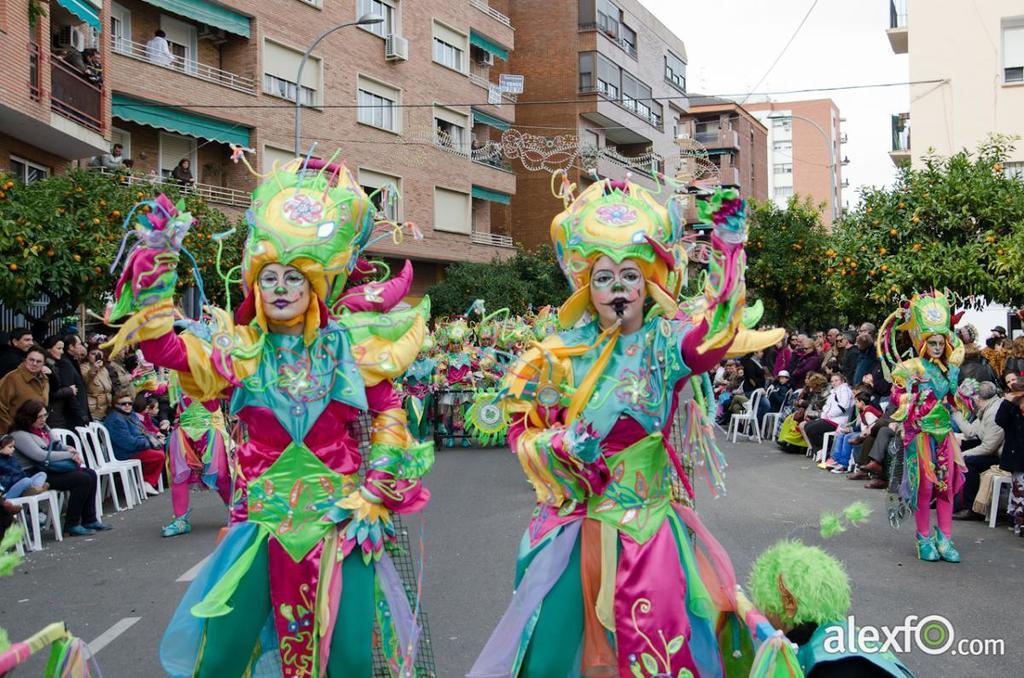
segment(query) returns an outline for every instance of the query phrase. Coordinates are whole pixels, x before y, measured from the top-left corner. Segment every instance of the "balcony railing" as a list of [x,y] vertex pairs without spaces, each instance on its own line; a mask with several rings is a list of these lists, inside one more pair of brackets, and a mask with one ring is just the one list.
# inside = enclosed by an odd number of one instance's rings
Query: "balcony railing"
[[[468,76],[472,83],[489,91],[490,86],[496,83],[491,83],[488,77],[490,71],[473,65]],[[501,95],[503,99],[511,103],[517,103],[517,95],[511,94],[503,91]]]
[[176,186],[185,194],[198,196],[211,203],[220,204],[240,208],[248,208],[251,203],[251,195],[249,191],[201,183],[195,183],[185,186],[180,186],[173,180],[160,178],[152,176],[142,176],[125,171],[115,172],[101,168],[96,171],[115,177],[123,183],[130,186],[158,187],[164,184]]
[[652,176],[658,173],[663,165],[664,160],[662,156],[656,153],[649,153],[639,157],[633,157],[622,155],[617,151],[610,147],[601,148],[601,156],[613,163],[632,171]]
[[85,80],[69,68],[57,61],[51,61],[51,109],[58,114],[94,131],[102,133],[102,93],[101,89]]
[[589,94],[596,93],[602,98],[620,107],[654,127],[659,131],[663,131],[663,118],[652,111],[648,113],[637,101],[629,98],[620,98],[608,94],[605,83],[602,81],[598,80],[596,85],[587,87],[581,87],[579,91],[582,94]]
[[210,66],[200,62],[175,56],[169,64],[162,64],[150,58],[144,44],[135,42],[113,35],[111,39],[112,48],[115,53],[175,71],[234,90],[248,94],[257,94],[256,83],[254,79]]
[[40,54],[39,45],[33,42],[28,42],[29,60],[29,85],[30,97],[35,101],[39,101],[41,97],[41,83]]
[[890,0],[890,29],[906,28],[908,24],[908,0]]
[[511,236],[485,232],[471,231],[471,242],[478,244],[493,246],[510,248],[514,246],[513,240]]
[[469,0],[469,4],[483,12],[492,18],[512,29],[511,20],[505,15],[490,7],[486,1],[487,0]]
[[613,26],[595,22],[582,22],[578,24],[578,31],[583,32],[598,31],[634,58],[637,58],[638,53],[635,45],[631,44],[622,36],[617,33],[617,24]]
[[910,142],[910,125],[909,114],[905,114],[891,115],[892,152],[909,152],[911,149]]
[[473,162],[482,164],[507,172],[514,172],[512,165],[501,155],[501,144],[490,144],[478,149],[472,149],[470,155]]
[[694,135],[695,141],[711,148],[739,148],[739,137],[738,132],[730,127],[720,129],[697,132]]

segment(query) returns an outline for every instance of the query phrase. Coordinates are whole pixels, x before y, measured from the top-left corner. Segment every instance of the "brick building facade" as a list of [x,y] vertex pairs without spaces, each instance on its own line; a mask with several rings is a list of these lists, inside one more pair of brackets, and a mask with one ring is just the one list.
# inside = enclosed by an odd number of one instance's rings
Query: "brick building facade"
[[[336,150],[368,190],[392,184],[402,197],[385,215],[391,220],[415,222],[424,233],[423,241],[383,242],[370,251],[376,255],[416,260],[415,294],[435,282],[447,262],[486,261],[512,253],[510,202],[516,191],[516,174],[486,142],[515,122],[514,98],[491,87],[516,46],[508,0],[231,0],[215,3],[197,0],[173,5],[181,14],[167,10],[168,3],[139,0],[53,0],[34,30],[28,27],[28,0],[0,2],[0,50],[5,68],[0,77],[0,167],[24,157],[48,172],[61,172],[71,160],[84,162],[115,142],[122,143],[138,177],[159,183],[182,158],[190,160],[197,191],[230,215],[242,214],[255,179],[229,160],[229,143],[254,148],[253,163],[263,171],[294,156],[294,99],[298,95],[303,103],[300,148],[326,158]],[[65,114],[55,125],[47,95],[52,91],[47,64],[61,60],[51,45],[67,42],[52,19],[63,21],[99,50],[104,69],[95,129],[81,132],[72,144]],[[313,52],[297,85],[295,76],[303,51],[325,29],[371,13],[384,17],[382,24],[345,27],[326,37]],[[24,45],[33,37],[41,52],[40,102],[28,96],[35,73]],[[173,60],[164,65],[146,47],[158,28],[166,33]],[[32,116],[39,133],[26,137],[21,120]],[[82,13],[93,17],[75,16],[64,4]]]

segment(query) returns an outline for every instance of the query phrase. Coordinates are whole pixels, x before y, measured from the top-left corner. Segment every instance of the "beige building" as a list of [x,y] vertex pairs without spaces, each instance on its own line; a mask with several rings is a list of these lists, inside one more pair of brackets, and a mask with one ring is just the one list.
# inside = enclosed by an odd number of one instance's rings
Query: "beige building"
[[[381,256],[413,259],[416,264],[415,295],[437,280],[447,262],[487,260],[513,252],[509,204],[516,191],[516,174],[488,142],[515,121],[515,96],[497,89],[498,75],[515,47],[515,32],[507,0],[56,0],[41,4],[48,12],[29,27],[29,0],[0,1],[0,165],[26,180],[63,170],[72,160],[84,163],[117,142],[133,162],[135,180],[158,187],[184,159],[189,162],[195,190],[229,215],[241,215],[255,179],[229,159],[231,143],[254,149],[251,160],[264,171],[293,157],[294,100],[303,103],[301,147],[325,157],[337,150],[367,190],[389,185],[400,198],[378,208],[389,220],[415,222],[426,236],[422,241],[384,242],[370,251]],[[349,26],[329,35],[312,53],[299,83],[295,81],[302,54],[320,32],[372,12],[385,20],[373,26]],[[103,68],[102,83],[89,83],[72,63],[74,53],[89,47],[97,48]]]
[[[950,155],[964,148],[973,149],[992,132],[1024,136],[1024,4],[1018,0],[987,0],[983,2],[963,2],[959,0],[890,0],[890,23],[886,32],[892,49],[897,54],[909,54],[909,81],[922,83],[910,86],[910,111],[893,111],[891,155],[895,163],[920,165],[922,156],[931,149],[941,155]],[[1024,173],[1024,145],[1018,144],[1006,171]]]
[[800,101],[749,103],[744,106],[768,128],[767,150],[768,194],[781,207],[785,207],[791,196],[809,197],[815,205],[823,204],[822,222],[827,228],[841,215],[843,206],[842,190],[848,185],[842,180],[842,168],[848,163],[841,150],[847,139],[841,129],[842,119],[837,105],[830,99]]

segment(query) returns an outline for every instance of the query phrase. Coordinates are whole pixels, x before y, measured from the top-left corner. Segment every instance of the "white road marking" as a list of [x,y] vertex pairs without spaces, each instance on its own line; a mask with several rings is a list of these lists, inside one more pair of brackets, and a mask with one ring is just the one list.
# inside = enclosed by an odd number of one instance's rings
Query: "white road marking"
[[110,628],[88,644],[90,652],[94,655],[100,651],[135,624],[140,621],[141,617],[126,617],[117,622]]
[[187,571],[176,580],[178,582],[190,582],[194,580],[209,558],[209,556],[207,556]]

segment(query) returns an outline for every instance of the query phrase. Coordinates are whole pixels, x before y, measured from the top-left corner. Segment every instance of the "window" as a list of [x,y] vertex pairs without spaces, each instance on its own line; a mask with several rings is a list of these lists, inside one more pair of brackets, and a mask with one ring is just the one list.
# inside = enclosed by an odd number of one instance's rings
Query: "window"
[[792,141],[774,141],[773,144],[773,152],[790,154],[791,156],[792,150]]
[[262,172],[267,173],[275,169],[275,163],[277,169],[281,170],[289,163],[297,158],[292,150],[286,150],[267,145],[265,145],[261,159],[261,168]]
[[111,3],[110,18],[110,32],[113,39],[113,50],[120,52],[131,52],[132,33],[131,12],[116,2]]
[[468,115],[455,110],[443,107],[434,106],[434,115],[435,135],[434,142],[436,146],[462,154],[468,154],[467,134],[468,124]]
[[634,57],[637,55],[637,39],[636,32],[624,24],[620,24],[620,32],[619,43],[627,53]]
[[594,52],[582,52],[579,56],[579,90],[583,92],[595,91]]
[[435,22],[433,26],[433,60],[437,63],[460,72],[465,72],[465,54],[468,50],[468,42],[466,36],[443,25]]
[[359,76],[357,85],[358,89],[357,103],[359,107],[357,116],[358,122],[392,132],[400,132],[401,128],[400,122],[399,95],[398,90],[378,82]]
[[775,200],[786,200],[794,194],[793,186],[775,186],[773,193]]
[[319,92],[322,75],[322,59],[310,56],[303,69],[301,86],[297,86],[295,80],[302,57],[302,52],[265,39],[263,53],[264,76],[263,83],[263,93],[294,101],[298,95],[300,104],[307,106],[316,106],[320,103]]
[[9,157],[10,163],[10,171],[13,176],[25,184],[29,184],[48,177],[50,173],[50,169],[17,156],[12,155]]
[[385,20],[377,24],[359,26],[363,29],[381,37],[398,33],[397,18],[397,4],[391,0],[358,0],[358,7],[357,16],[363,16],[367,14],[375,14],[380,16]]
[[400,220],[400,212],[401,178],[361,168],[358,171],[358,181],[375,206],[378,220],[382,219],[395,222]]
[[434,188],[434,221],[433,226],[434,230],[466,234],[470,234],[472,230],[471,221],[471,200],[469,194],[439,187]]
[[621,16],[621,10],[615,5],[607,0],[597,0],[596,4],[597,24],[598,29],[613,39],[618,40],[619,34],[619,23]]
[[110,146],[112,147],[116,144],[120,144],[122,147],[122,157],[126,159],[131,159],[131,137],[130,133],[116,127],[111,127],[111,141]]
[[1003,162],[1005,176],[1015,179],[1024,183],[1024,162],[1018,161],[1011,162]]
[[792,118],[787,116],[788,117],[772,117],[772,125],[774,130],[778,130],[784,132],[791,132]]
[[1004,21],[1002,29],[1003,53],[1004,83],[1024,82],[1024,19],[1016,19],[1009,22]]
[[583,145],[591,147],[594,149],[598,149],[602,147],[600,134],[598,132],[591,130],[585,130],[582,141],[583,141]]
[[170,67],[190,73],[197,73],[197,30],[195,25],[182,21],[166,15],[160,15],[160,28],[166,33],[166,37],[170,50],[175,58]]
[[172,172],[181,160],[189,160],[190,168],[193,178],[198,176],[198,169],[196,161],[197,144],[195,138],[181,136],[172,134],[159,133],[159,164],[161,177],[166,178],[170,177]]
[[792,163],[775,163],[773,168],[776,175],[783,174],[792,174],[793,170],[793,166]]
[[686,64],[683,60],[671,53],[665,55],[665,78],[669,83],[682,92],[686,93]]
[[622,88],[622,105],[631,111],[637,112],[637,99],[641,97],[641,83],[629,73],[623,72],[621,76]]

